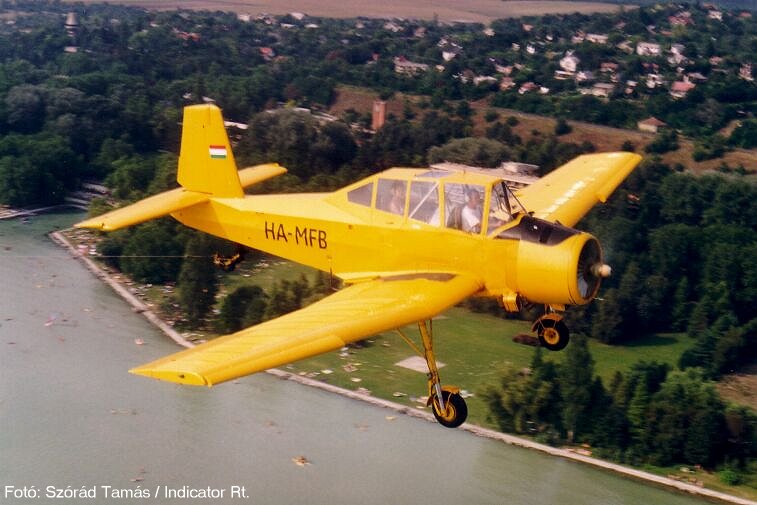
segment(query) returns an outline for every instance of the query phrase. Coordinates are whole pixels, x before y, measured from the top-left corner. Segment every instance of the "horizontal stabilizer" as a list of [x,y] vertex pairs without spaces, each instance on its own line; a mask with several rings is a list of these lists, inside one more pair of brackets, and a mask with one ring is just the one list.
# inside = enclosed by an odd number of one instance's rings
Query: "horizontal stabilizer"
[[[133,204],[81,222],[76,224],[76,228],[91,228],[103,231],[112,231],[144,222],[156,218],[161,217],[209,200],[211,195],[187,190],[183,188],[179,188],[149,197]],[[287,172],[286,168],[274,163],[269,163],[246,168],[238,172],[238,177],[243,188]]]
[[242,187],[245,188],[273,177],[286,173],[287,169],[275,163],[270,163],[244,168],[237,173]]
[[182,209],[204,202],[209,199],[209,195],[186,190],[181,187],[173,190],[161,193],[102,215],[85,220],[74,225],[78,228],[91,228],[104,231],[111,231],[141,223],[153,219],[164,216]]

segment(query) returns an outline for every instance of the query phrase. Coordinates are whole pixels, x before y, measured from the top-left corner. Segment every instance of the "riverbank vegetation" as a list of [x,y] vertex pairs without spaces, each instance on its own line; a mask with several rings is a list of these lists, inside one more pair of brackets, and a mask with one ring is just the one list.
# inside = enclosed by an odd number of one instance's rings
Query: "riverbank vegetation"
[[[625,127],[651,113],[697,141],[700,155],[706,157],[729,148],[754,148],[755,83],[739,76],[743,58],[753,53],[754,21],[737,13],[726,13],[721,27],[699,5],[686,7],[698,29],[669,26],[680,7],[643,8],[614,15],[545,17],[492,23],[493,36],[477,25],[395,24],[371,20],[300,20],[290,16],[248,21],[224,13],[152,12],[107,5],[81,7],[56,3],[18,1],[1,7],[9,23],[0,26],[0,202],[15,205],[59,202],[84,179],[103,179],[113,195],[92,205],[93,214],[174,186],[182,106],[214,99],[236,123],[230,129],[239,165],[278,160],[290,173],[255,187],[255,191],[327,191],[389,166],[421,166],[443,159],[492,167],[507,159],[537,164],[543,174],[579,154],[595,150],[592,142],[567,143],[570,126],[514,134],[517,117],[500,118],[495,105]],[[605,206],[595,209],[581,224],[599,237],[616,274],[602,286],[601,300],[567,314],[577,341],[558,359],[512,343],[496,352],[523,358],[494,366],[478,352],[493,336],[470,318],[496,318],[508,334],[524,331],[519,321],[504,320],[499,309],[474,301],[452,313],[464,323],[451,323],[466,359],[449,367],[451,378],[465,385],[475,376],[486,381],[473,392],[482,412],[489,408],[493,425],[554,442],[590,443],[599,454],[635,464],[665,465],[683,463],[721,469],[729,482],[754,476],[755,416],[747,407],[723,403],[712,382],[755,360],[757,285],[757,208],[751,167],[721,166],[721,172],[702,175],[663,163],[654,151],[674,149],[680,134],[662,133],[637,171]],[[300,274],[256,287],[259,271],[235,276],[213,269],[212,254],[232,255],[235,245],[208,239],[165,218],[97,239],[101,259],[141,283],[176,286],[162,291],[162,302],[180,326],[222,333],[298,308],[334,288],[331,279]],[[706,77],[689,96],[676,100],[663,90],[607,98],[577,96],[574,84],[554,80],[554,55],[573,50],[587,62],[616,61],[629,81],[647,74],[645,64],[672,78],[675,74],[664,57],[646,59],[615,50],[623,40],[668,42],[685,40],[690,72]],[[350,108],[334,118],[325,113],[339,85],[361,86],[386,99],[399,91],[414,98],[373,134],[369,116]],[[538,80],[560,93],[523,93],[474,82],[473,78],[507,65],[517,86]],[[394,57],[441,64],[443,48],[457,48],[441,70],[409,75],[397,72]],[[387,385],[419,378],[412,372],[399,371],[391,362],[376,365]],[[608,31],[614,40],[611,46],[571,41],[575,32]],[[483,136],[474,136],[481,123],[469,101],[490,100]],[[77,25],[64,29],[65,14],[70,8],[79,14]],[[630,358],[608,374],[606,362],[621,354]],[[643,360],[634,359],[647,347],[657,352]],[[401,392],[370,385],[379,394]],[[336,367],[328,362],[308,373]],[[247,261],[253,265],[262,259],[250,253]],[[725,55],[716,66],[708,58]]]

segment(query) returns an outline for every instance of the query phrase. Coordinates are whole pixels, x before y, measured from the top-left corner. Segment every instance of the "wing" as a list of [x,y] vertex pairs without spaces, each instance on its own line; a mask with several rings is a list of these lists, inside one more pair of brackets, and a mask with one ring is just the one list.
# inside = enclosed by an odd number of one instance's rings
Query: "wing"
[[78,228],[92,228],[104,231],[111,231],[130,226],[163,216],[194,205],[205,202],[209,199],[208,195],[191,191],[187,191],[181,188],[157,194],[135,203],[86,220],[73,225]]
[[[132,204],[96,217],[90,218],[73,226],[80,228],[92,228],[104,231],[111,231],[137,224],[169,214],[208,201],[211,195],[205,193],[187,190],[183,188],[178,188],[157,194]],[[246,187],[287,172],[287,169],[276,164],[266,164],[245,168],[237,173],[242,187]]]
[[482,284],[471,277],[453,274],[417,274],[377,279],[352,285],[312,305],[270,321],[213,340],[193,348],[166,357],[131,370],[131,373],[179,383],[208,386],[341,348],[348,343],[357,341],[378,333],[432,317],[479,290]]
[[631,172],[641,160],[641,156],[633,153],[615,152],[580,156],[548,174],[534,183],[520,190],[516,191],[516,195],[526,209],[536,217],[559,223],[572,228],[597,202],[605,202],[609,196],[616,188]]

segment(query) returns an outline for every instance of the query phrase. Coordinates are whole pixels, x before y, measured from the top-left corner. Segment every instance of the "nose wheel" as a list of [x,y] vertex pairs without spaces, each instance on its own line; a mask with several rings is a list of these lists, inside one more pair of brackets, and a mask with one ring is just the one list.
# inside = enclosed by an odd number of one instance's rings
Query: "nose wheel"
[[541,345],[551,351],[558,351],[563,349],[569,344],[569,329],[562,320],[562,316],[555,313],[549,313],[542,316],[536,320],[532,327],[532,331],[536,332]]
[[457,387],[451,386],[442,386],[433,350],[433,342],[431,322],[421,321],[418,324],[423,345],[423,352],[407,337],[400,330],[396,330],[410,347],[425,359],[429,370],[428,377],[428,385],[429,391],[427,405],[431,407],[432,412],[437,421],[444,427],[455,428],[463,424],[467,417],[468,411],[466,403]]

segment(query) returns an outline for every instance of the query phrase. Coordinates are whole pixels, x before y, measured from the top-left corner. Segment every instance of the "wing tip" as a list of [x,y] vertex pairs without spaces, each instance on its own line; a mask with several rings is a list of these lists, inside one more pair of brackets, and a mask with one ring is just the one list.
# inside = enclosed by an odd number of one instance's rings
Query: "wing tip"
[[87,228],[107,231],[108,229],[105,222],[97,218],[91,218],[93,219],[88,219],[74,224],[73,227],[76,228]]
[[200,386],[213,386],[203,375],[196,373],[173,369],[167,369],[159,367],[154,367],[147,365],[142,366],[130,369],[129,373],[136,375],[144,376],[149,378],[181,384]]

